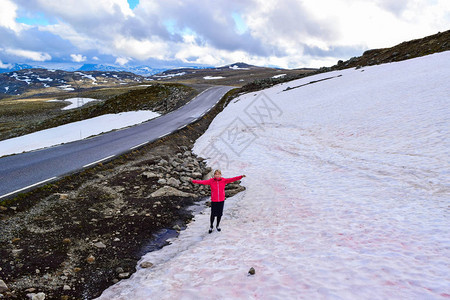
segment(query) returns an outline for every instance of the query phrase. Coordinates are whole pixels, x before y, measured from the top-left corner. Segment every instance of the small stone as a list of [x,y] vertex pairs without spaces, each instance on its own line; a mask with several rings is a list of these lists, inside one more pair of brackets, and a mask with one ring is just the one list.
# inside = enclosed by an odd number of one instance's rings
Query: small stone
[[180,231],[181,229],[182,228],[178,225],[173,226],[173,229],[177,231]]
[[141,268],[151,268],[153,265],[153,263],[146,261],[147,262],[142,262],[140,265]]
[[35,271],[36,274],[39,274],[40,272],[39,268],[38,270],[37,268]]
[[17,207],[13,206],[12,206],[9,208],[15,211],[17,210]]
[[248,273],[250,275],[254,275],[255,273],[255,269],[252,267],[251,267]]
[[66,244],[70,244],[71,242],[72,241],[68,238],[64,238],[66,239],[63,239],[63,243]]
[[124,273],[120,273],[119,276],[120,279],[124,279],[129,277],[130,275],[130,273],[126,272]]
[[115,284],[119,282],[120,281],[116,278],[111,281]]
[[0,207],[1,212],[2,211],[6,211],[7,209],[7,207],[1,206]]
[[36,291],[36,288],[29,288],[25,290],[25,292],[30,293],[32,293]]
[[117,272],[115,273],[123,273],[124,271],[125,270],[121,267],[117,267],[115,271]]
[[95,243],[94,246],[98,248],[106,248],[106,245],[100,241],[100,242]]
[[116,239],[115,237],[113,241],[115,242],[119,242],[120,240],[120,239],[116,237]]
[[17,242],[21,240],[20,238],[13,238],[11,242],[13,243]]
[[36,294],[35,293],[27,294],[27,297],[32,300],[44,300],[46,296],[45,293],[41,292]]
[[81,268],[77,267],[76,267],[73,269],[75,273],[77,273],[81,271]]
[[70,297],[66,295],[62,295],[61,298],[61,300],[69,300],[70,298]]
[[23,250],[24,249],[13,249],[12,252],[13,257],[14,256],[18,256]]
[[203,175],[199,172],[194,172],[190,175],[192,175],[192,177],[197,178],[201,178],[202,176]]
[[60,200],[64,200],[68,199],[68,194],[59,194],[59,198]]
[[3,280],[0,280],[0,292],[3,292],[8,290],[8,288],[6,284]]
[[143,175],[142,176],[147,178],[148,179],[154,178],[158,178],[161,176],[153,172],[145,172],[141,174]]
[[95,257],[92,255],[91,255],[87,257],[86,261],[91,264],[95,262]]

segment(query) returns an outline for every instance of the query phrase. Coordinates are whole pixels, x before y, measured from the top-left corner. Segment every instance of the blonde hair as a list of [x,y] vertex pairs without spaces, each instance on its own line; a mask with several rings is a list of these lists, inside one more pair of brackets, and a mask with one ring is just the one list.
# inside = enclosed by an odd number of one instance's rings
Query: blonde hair
[[214,176],[216,173],[220,173],[221,176],[222,174],[220,169],[216,169],[214,172]]

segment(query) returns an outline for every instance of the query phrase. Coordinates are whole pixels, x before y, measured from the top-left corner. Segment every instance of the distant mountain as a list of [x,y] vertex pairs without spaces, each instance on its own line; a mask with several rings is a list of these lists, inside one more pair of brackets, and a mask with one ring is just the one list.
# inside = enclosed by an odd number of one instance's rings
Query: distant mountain
[[78,71],[72,72],[60,70],[34,69],[24,69],[0,74],[0,99],[12,95],[20,95],[29,92],[45,94],[47,93],[79,91],[85,89],[107,87],[122,85],[143,83],[148,82],[147,77],[142,76],[129,72],[103,71]]
[[247,64],[242,62],[238,62],[236,63],[235,63],[221,67],[215,68],[218,69],[225,69],[229,68],[230,69],[237,70],[241,69],[242,70],[246,70],[258,68],[262,68],[256,66]]
[[15,64],[8,68],[0,68],[0,73],[4,73],[16,71],[25,69],[29,69],[33,68],[33,66],[26,64],[21,64],[15,63]]
[[78,71],[100,71],[123,72],[130,72],[138,75],[145,76],[150,76],[164,71],[168,69],[154,68],[153,68],[146,66],[133,66],[135,67],[121,66],[108,65],[98,64],[84,64],[83,66],[78,69]]

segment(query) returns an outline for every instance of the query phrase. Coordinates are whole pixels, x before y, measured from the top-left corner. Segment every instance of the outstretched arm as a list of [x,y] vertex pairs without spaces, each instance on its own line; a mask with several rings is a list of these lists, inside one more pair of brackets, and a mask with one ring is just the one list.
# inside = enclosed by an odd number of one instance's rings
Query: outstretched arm
[[210,184],[210,180],[212,179],[204,180],[195,180],[191,179],[191,182],[197,184],[208,185]]
[[224,178],[225,182],[225,184],[231,183],[232,182],[237,181],[243,178],[244,177],[246,177],[246,175],[240,175],[240,176],[229,178]]

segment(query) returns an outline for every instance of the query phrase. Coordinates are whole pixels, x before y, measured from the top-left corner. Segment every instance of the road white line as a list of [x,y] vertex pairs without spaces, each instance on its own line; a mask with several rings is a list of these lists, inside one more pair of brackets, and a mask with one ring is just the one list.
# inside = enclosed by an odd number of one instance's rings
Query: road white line
[[51,181],[57,178],[58,177],[53,177],[48,179],[47,179],[36,183],[20,189],[14,191],[0,196],[0,199],[8,196],[22,191],[38,185],[42,184],[46,182]]
[[149,141],[142,143],[130,148],[130,150],[132,150],[136,148],[140,147],[150,142],[147,142]]
[[115,156],[116,155],[111,155],[109,156],[104,158],[88,164],[83,166],[83,168],[85,168],[92,165],[99,163],[103,161],[111,158]]
[[184,125],[179,127],[178,126],[178,130],[179,130],[187,126],[187,124]]
[[164,137],[168,135],[170,133],[166,133],[166,134],[159,136],[158,139]]

